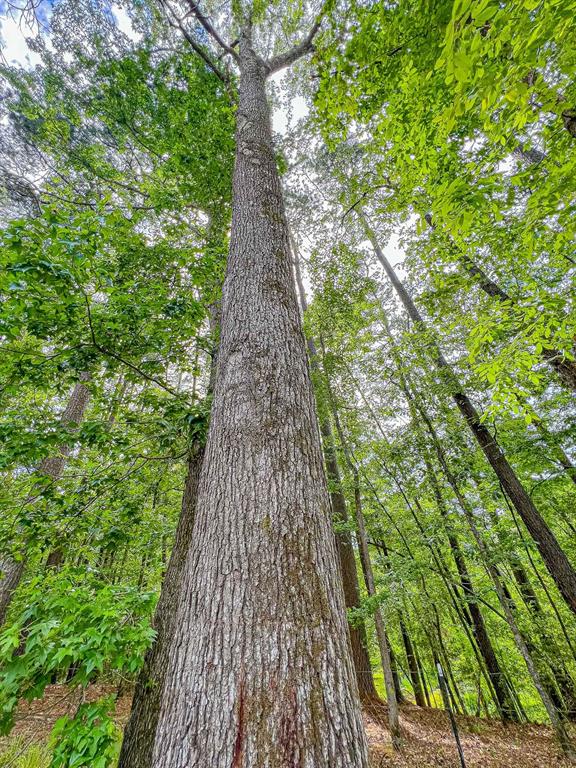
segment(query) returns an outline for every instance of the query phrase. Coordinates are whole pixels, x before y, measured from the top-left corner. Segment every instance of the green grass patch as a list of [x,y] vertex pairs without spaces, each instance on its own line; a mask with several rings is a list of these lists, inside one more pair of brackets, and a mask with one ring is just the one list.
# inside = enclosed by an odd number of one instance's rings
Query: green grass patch
[[40,744],[29,744],[26,740],[19,738],[8,740],[3,740],[0,743],[0,768],[49,768],[50,760],[50,754],[46,747]]

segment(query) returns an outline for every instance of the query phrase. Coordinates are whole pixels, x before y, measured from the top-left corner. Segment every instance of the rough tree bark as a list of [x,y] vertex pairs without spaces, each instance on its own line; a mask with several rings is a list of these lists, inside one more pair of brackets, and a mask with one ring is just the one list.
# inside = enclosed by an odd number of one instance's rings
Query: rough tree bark
[[[576,573],[553,533],[543,518],[506,458],[498,443],[481,420],[480,415],[470,399],[459,385],[451,368],[435,341],[431,339],[430,344],[438,369],[447,373],[453,386],[451,396],[467,424],[471,432],[499,480],[503,489],[526,526],[537,546],[543,561],[569,607],[576,613]],[[376,254],[407,313],[418,328],[425,332],[429,330],[406,289],[397,276],[381,249],[373,231],[369,226],[363,214],[359,214],[367,235],[371,241]]]
[[[9,606],[23,576],[26,564],[26,552],[24,550],[21,559],[17,560],[5,553],[0,560],[0,627],[4,624]],[[90,377],[88,373],[81,373],[79,382],[75,385],[67,405],[60,418],[62,426],[77,424],[81,422],[89,400],[90,392],[83,382],[88,381]],[[37,469],[37,474],[50,478],[55,482],[61,475],[70,452],[70,446],[64,444],[57,455],[42,460]],[[40,495],[40,491],[37,487],[29,496],[24,503],[29,505]]]
[[[192,542],[185,565],[175,637],[170,656],[152,760],[153,768],[270,768],[281,765],[305,765],[317,768],[367,768],[367,751],[349,646],[342,592],[305,345],[293,283],[283,201],[271,132],[265,82],[271,68],[254,53],[249,26],[241,32],[238,53],[240,76],[230,251],[223,293],[219,360],[209,432],[199,486]],[[294,60],[288,55],[276,67]]]

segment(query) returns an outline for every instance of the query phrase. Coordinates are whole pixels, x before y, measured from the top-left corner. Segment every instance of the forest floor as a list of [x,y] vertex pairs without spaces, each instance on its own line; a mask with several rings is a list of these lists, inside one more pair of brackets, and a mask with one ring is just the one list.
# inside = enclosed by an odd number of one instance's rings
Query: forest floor
[[[498,721],[468,717],[457,717],[467,768],[568,768],[569,763],[562,759],[549,728],[542,725],[514,725],[504,726]],[[459,763],[446,712],[434,709],[422,709],[409,705],[403,705],[401,713],[401,722],[404,744],[402,753],[393,753],[388,733],[382,722],[386,709],[378,713],[374,710],[364,714],[370,747],[372,768],[459,768]],[[3,753],[16,739],[20,750],[46,742],[55,720],[65,714],[72,714],[79,703],[79,693],[60,686],[49,686],[43,698],[29,703],[23,702],[19,708],[14,729],[8,738],[0,739],[0,766]],[[130,709],[130,695],[118,699],[116,712],[118,724],[122,726],[127,720]],[[86,692],[86,700],[92,700],[104,695],[115,693],[115,687],[93,686]]]

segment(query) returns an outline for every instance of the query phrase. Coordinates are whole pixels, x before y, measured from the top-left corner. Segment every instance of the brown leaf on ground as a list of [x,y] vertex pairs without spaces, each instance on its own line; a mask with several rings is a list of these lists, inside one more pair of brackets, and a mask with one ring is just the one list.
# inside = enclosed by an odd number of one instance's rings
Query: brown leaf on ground
[[[401,724],[404,745],[401,754],[393,751],[387,729],[381,724],[386,721],[385,706],[376,710],[372,705],[364,715],[370,750],[372,768],[460,768],[455,744],[446,713],[441,710],[402,705]],[[499,721],[467,717],[457,717],[467,768],[569,768],[570,764],[563,759],[549,727],[531,724],[503,726]],[[54,685],[47,687],[44,698],[30,702],[22,702],[19,707],[15,726],[9,738],[18,737],[27,742],[47,740],[54,722],[64,714],[72,715],[81,701],[92,701],[106,695],[116,694],[115,686],[95,685],[84,691],[70,689],[65,686]],[[130,714],[131,695],[122,695],[117,702],[116,719],[120,726],[125,725]]]

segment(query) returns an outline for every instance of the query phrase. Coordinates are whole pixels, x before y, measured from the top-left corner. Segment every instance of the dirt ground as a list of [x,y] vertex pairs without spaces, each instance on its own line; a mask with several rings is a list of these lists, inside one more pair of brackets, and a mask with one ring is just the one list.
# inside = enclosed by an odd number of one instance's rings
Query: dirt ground
[[[401,723],[403,738],[403,749],[401,753],[393,753],[387,730],[384,726],[386,713],[372,707],[365,714],[372,768],[461,768],[446,713],[440,710],[419,708],[404,704],[401,713]],[[570,764],[562,758],[548,727],[537,725],[515,725],[503,726],[500,722],[469,717],[458,717],[458,724],[467,768],[567,768]],[[80,702],[80,691],[70,691],[62,686],[49,686],[43,699],[20,705],[14,729],[10,737],[31,743],[46,741],[56,719],[67,713],[72,714]],[[119,726],[126,722],[130,709],[130,695],[125,695],[118,700],[116,713]],[[94,686],[87,691],[85,700],[93,700],[107,694],[115,693],[114,687]]]

